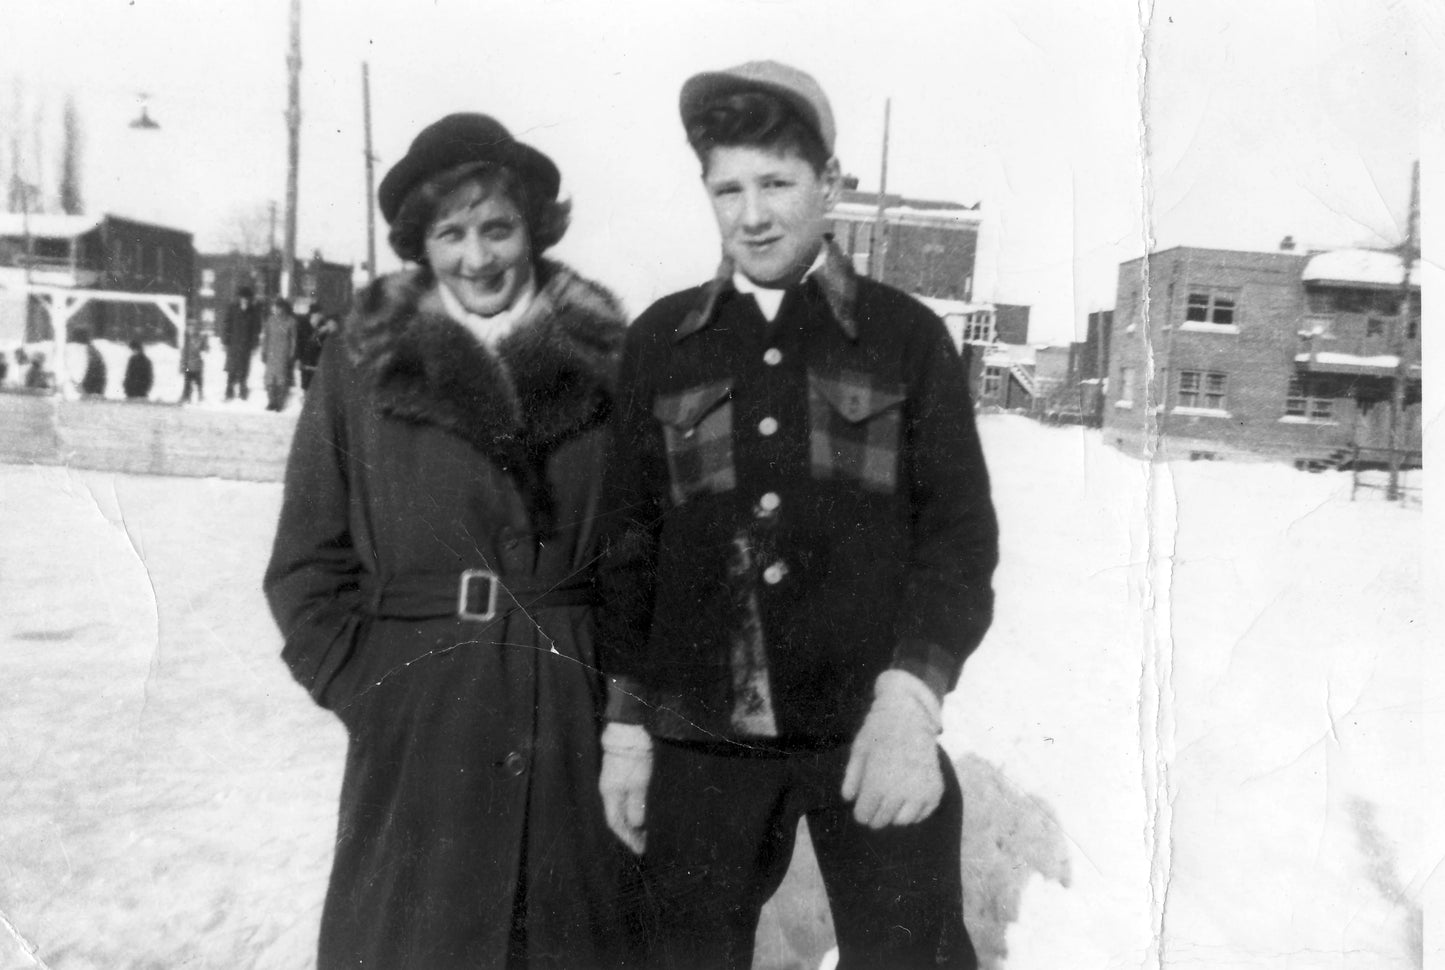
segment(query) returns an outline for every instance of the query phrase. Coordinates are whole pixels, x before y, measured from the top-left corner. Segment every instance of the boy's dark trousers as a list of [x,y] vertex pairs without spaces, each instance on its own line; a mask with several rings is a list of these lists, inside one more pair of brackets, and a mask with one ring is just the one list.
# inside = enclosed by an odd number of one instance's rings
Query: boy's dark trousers
[[812,752],[781,755],[721,753],[717,745],[703,747],[657,740],[647,803],[647,845],[642,861],[659,914],[655,967],[678,970],[749,970],[760,911],[781,883],[789,866],[799,819],[805,815],[831,909],[840,951],[839,970],[976,970],[977,960],[963,923],[961,877],[962,797],[952,766],[940,750],[946,790],[940,806],[922,823],[874,830],[857,823],[840,793],[849,753],[848,745]]
[[194,388],[197,401],[203,400],[203,370],[186,370],[184,374],[184,383],[182,403],[189,403],[192,396],[192,389]]

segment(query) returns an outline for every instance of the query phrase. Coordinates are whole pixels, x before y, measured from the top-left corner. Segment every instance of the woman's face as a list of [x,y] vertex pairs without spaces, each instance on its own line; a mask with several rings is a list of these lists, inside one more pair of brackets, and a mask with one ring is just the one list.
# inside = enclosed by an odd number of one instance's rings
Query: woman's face
[[476,182],[465,183],[443,199],[425,238],[426,259],[440,283],[450,291],[467,311],[482,316],[493,316],[510,307],[531,281],[533,273],[529,238],[522,212],[502,190],[488,190]]

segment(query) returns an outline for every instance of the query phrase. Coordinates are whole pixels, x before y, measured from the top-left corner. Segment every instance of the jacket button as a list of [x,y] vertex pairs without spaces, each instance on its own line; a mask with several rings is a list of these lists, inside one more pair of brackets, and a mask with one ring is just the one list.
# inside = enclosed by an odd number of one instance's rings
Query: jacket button
[[788,570],[786,565],[780,561],[768,566],[763,573],[763,578],[766,583],[770,585],[776,585],[781,582],[786,575]]
[[770,436],[777,432],[779,425],[776,419],[772,417],[765,417],[759,422],[758,429],[761,435],[765,436]]
[[775,492],[768,492],[761,496],[759,503],[760,508],[765,512],[771,512],[775,511],[780,507],[781,499],[779,495]]
[[506,756],[500,766],[504,774],[513,777],[518,777],[525,772],[527,765],[527,760],[520,752],[513,751]]
[[764,363],[769,366],[775,366],[781,362],[782,358],[782,353],[778,348],[774,347],[766,350],[763,356]]

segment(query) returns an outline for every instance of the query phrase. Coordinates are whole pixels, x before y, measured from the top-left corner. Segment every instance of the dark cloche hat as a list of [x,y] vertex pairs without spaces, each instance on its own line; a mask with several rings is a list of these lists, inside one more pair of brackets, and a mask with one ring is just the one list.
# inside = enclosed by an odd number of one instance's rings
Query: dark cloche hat
[[410,190],[430,177],[468,163],[490,162],[513,169],[547,200],[556,200],[560,187],[560,174],[555,164],[543,153],[514,139],[503,125],[492,117],[476,113],[457,113],[446,116],[423,129],[412,142],[407,154],[392,167],[382,180],[378,192],[378,199],[383,216],[389,224],[393,222]]

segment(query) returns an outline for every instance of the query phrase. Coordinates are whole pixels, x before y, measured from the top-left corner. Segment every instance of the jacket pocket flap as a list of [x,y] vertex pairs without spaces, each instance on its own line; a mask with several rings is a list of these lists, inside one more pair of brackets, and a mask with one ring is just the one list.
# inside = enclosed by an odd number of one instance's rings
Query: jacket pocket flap
[[655,401],[653,414],[659,421],[685,432],[691,430],[719,404],[730,396],[733,388],[733,381],[725,380],[689,389],[680,393],[661,395]]
[[879,385],[866,376],[843,375],[838,377],[828,377],[810,372],[809,381],[812,389],[828,401],[833,410],[850,423],[856,424],[865,421],[901,404],[907,398],[902,385]]

